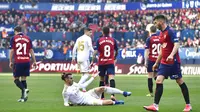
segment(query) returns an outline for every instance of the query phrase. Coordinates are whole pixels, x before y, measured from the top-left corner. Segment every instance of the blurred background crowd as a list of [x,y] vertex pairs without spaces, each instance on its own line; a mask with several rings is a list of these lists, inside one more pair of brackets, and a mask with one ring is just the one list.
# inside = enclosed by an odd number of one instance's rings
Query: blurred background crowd
[[[161,14],[165,14],[167,17],[169,26],[173,27],[175,31],[178,38],[180,38],[180,42],[182,47],[196,47],[200,45],[200,7],[195,9],[184,9],[162,10],[151,10],[121,11],[84,11],[80,12],[74,11],[59,12],[53,11],[48,12],[46,11],[24,11],[14,10],[0,11],[0,25],[21,25],[25,33],[30,32],[82,32],[83,27],[89,27],[93,29],[93,33],[100,32],[102,27],[109,26],[112,33],[119,32],[123,33],[130,32],[134,32],[131,38],[126,38],[122,36],[117,39],[118,45],[121,49],[125,48],[127,49],[144,48],[146,37],[147,39],[147,34],[145,30],[147,24],[151,23],[155,15]],[[69,41],[51,40],[33,40],[33,48],[45,48],[60,49],[64,51],[68,49],[72,49],[74,44],[73,40]],[[109,0],[51,0],[51,2],[66,3],[71,2],[69,3],[79,2],[77,3],[109,2]],[[5,30],[2,30],[0,44],[0,48],[9,48],[9,41],[8,41],[10,37]],[[0,2],[30,2],[30,0],[1,0]],[[136,2],[139,0],[112,0],[112,2]],[[162,0],[142,0],[147,2],[164,1]],[[45,2],[50,0],[36,0],[33,2]],[[95,42],[93,38],[93,43],[95,46]],[[112,35],[114,38],[116,36]],[[171,1],[173,0],[166,0]]]

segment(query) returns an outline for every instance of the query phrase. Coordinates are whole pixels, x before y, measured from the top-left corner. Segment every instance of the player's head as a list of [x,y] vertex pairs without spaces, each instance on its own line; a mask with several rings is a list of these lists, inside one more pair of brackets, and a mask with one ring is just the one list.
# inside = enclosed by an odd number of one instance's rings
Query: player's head
[[109,36],[110,32],[110,31],[109,27],[103,27],[103,35],[105,36]]
[[151,34],[155,34],[157,30],[156,25],[155,27],[154,25],[150,27],[150,32]]
[[66,84],[71,85],[73,84],[73,77],[71,73],[62,73],[61,79],[64,81],[65,81]]
[[151,35],[150,32],[150,27],[154,25],[152,24],[148,24],[146,27],[147,34],[146,32],[147,36],[147,37]]
[[163,15],[158,15],[152,20],[154,21],[154,25],[160,30],[164,29],[163,28],[163,26],[164,28],[167,20],[167,18]]
[[90,37],[91,37],[92,33],[92,29],[88,28],[84,28],[84,34]]
[[14,29],[14,31],[15,35],[19,33],[20,32],[22,32],[22,28],[20,26],[16,26]]

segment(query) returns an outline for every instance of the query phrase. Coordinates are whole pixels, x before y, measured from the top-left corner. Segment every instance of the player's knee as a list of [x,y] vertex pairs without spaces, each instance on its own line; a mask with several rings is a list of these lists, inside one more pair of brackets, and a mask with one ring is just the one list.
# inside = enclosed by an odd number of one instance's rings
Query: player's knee
[[180,79],[176,79],[177,84],[181,85],[181,84],[185,83],[184,82],[182,78],[178,78]]
[[109,79],[112,80],[110,79],[114,79],[114,75],[109,75]]
[[163,80],[162,79],[158,79],[157,77],[156,82],[156,84],[162,84],[163,82]]

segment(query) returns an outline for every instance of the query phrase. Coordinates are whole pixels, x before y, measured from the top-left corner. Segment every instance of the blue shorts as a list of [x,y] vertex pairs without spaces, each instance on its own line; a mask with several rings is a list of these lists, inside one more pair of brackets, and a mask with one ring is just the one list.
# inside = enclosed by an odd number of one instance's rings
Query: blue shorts
[[152,70],[153,66],[155,63],[156,62],[148,60],[147,70],[148,74],[150,72],[157,72],[157,70],[155,71]]
[[15,77],[26,76],[30,76],[30,63],[29,62],[27,63],[15,63],[13,69],[13,76]]
[[99,73],[100,71],[99,76],[113,75],[115,75],[115,68],[114,64],[109,64],[107,65],[99,65],[98,68]]
[[156,75],[161,75],[165,76],[166,79],[170,76],[171,79],[177,79],[182,78],[181,68],[180,67],[180,63],[174,63],[173,65],[161,64],[160,65],[158,70],[158,74]]

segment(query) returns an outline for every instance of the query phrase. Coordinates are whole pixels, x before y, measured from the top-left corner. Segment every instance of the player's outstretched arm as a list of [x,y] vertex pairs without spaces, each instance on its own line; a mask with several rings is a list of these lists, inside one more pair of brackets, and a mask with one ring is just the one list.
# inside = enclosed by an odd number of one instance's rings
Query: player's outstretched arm
[[93,73],[91,78],[87,81],[85,83],[79,84],[80,89],[81,88],[85,88],[98,76],[99,72],[95,73]]
[[14,52],[14,49],[11,49],[10,52],[9,58],[10,57],[9,62],[9,66],[12,70],[13,67],[13,63],[12,60]]

